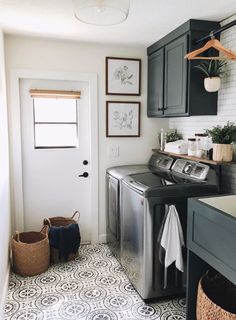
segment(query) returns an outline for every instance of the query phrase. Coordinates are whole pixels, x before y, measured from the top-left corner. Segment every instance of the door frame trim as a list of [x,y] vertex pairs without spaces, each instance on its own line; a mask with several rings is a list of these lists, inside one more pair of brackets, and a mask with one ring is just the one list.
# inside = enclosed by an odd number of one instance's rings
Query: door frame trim
[[23,69],[15,69],[10,72],[9,116],[10,134],[11,165],[12,197],[12,201],[13,223],[14,229],[21,231],[25,230],[24,217],[23,178],[22,164],[21,127],[20,92],[20,80],[25,79],[30,79],[35,80],[39,79],[46,80],[81,81],[89,83],[89,112],[91,124],[90,129],[90,143],[91,165],[91,171],[90,175],[91,183],[90,201],[91,205],[91,216],[93,223],[91,223],[91,243],[93,244],[98,243],[98,103],[97,80],[97,73],[65,72],[45,70]]

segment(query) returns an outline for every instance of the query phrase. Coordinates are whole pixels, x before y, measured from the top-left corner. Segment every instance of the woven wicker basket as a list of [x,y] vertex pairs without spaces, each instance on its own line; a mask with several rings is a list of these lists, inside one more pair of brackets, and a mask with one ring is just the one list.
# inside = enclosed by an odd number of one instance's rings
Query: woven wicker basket
[[[78,222],[80,215],[79,211],[75,211],[71,218],[59,217],[44,218],[43,224],[48,226],[51,227],[51,226],[56,227],[68,226],[70,224],[78,224]],[[56,263],[61,262],[61,259],[59,257],[59,250],[54,248],[51,245],[50,247],[50,260],[52,263]],[[77,257],[78,257],[78,252],[74,253],[69,254],[68,259],[68,261],[73,260]],[[76,216],[78,216],[77,221],[75,219]]]
[[197,303],[197,307],[196,311],[197,315],[197,320],[236,320],[236,286],[234,285],[228,280],[219,274],[212,277],[207,274],[201,278],[198,286]]
[[32,232],[24,232],[20,233],[16,231],[12,239],[13,268],[16,273],[22,276],[31,276],[39,274],[47,270],[49,266],[50,260],[50,252],[48,236],[48,226],[44,226],[40,232],[30,231]]

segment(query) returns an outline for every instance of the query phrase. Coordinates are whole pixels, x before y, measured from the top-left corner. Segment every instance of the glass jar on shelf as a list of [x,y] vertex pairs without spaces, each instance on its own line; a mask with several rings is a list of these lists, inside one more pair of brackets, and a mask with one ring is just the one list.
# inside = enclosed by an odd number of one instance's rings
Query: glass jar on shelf
[[201,158],[204,156],[204,147],[203,142],[204,134],[198,133],[195,134],[196,142],[196,147],[195,156]]
[[188,156],[195,156],[196,148],[196,139],[194,138],[189,138],[188,141]]
[[207,158],[208,150],[210,149],[209,146],[209,138],[207,134],[203,133],[197,133],[195,134],[196,142],[196,157],[205,158]]
[[201,140],[197,137],[196,138],[196,145],[195,156],[199,158],[202,158],[203,156],[203,152],[201,144]]
[[159,138],[159,147],[161,151],[164,151],[165,145],[165,135],[164,130],[162,127],[158,136]]

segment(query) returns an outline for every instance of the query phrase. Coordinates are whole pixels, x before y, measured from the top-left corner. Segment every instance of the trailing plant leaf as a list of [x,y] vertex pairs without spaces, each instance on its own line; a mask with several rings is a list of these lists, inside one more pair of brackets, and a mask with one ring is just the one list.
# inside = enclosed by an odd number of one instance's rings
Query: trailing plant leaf
[[223,69],[227,63],[227,62],[220,60],[211,60],[209,61],[204,61],[199,64],[200,65],[195,66],[195,68],[201,71],[208,77],[218,77],[222,74],[224,73]]
[[199,65],[194,67],[198,69],[201,71],[208,77],[209,77],[209,73],[208,72],[202,65]]
[[236,127],[234,123],[228,121],[226,125],[222,127],[218,125],[214,127],[211,129],[206,129],[205,131],[208,135],[212,137],[212,139],[213,143],[222,144],[231,144],[232,142],[236,142]]

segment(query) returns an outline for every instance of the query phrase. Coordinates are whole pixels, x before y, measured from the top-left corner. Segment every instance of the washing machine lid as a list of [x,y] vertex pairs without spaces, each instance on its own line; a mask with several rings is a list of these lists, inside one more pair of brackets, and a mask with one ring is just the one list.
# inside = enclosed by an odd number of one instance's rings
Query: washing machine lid
[[185,198],[218,193],[218,181],[215,169],[209,167],[209,166],[196,162],[183,159],[177,159],[169,170],[154,170],[150,172],[135,174],[130,175],[124,178],[123,183],[145,197],[158,197],[164,201],[163,199],[176,198]]
[[167,172],[156,173],[154,172],[140,174],[136,174],[128,176],[121,181],[130,188],[139,193],[146,198],[155,197],[157,202],[163,203],[163,202],[172,198],[175,199],[194,197],[210,194],[216,194],[218,191],[216,183],[212,183],[208,180],[205,181],[187,178],[167,171]]
[[172,186],[178,184],[188,184],[193,183],[193,181],[179,176],[175,176],[169,171],[163,172],[165,171],[161,172],[151,172],[139,174],[135,174],[127,176],[124,180],[124,184],[125,183],[133,188],[138,190],[139,191],[144,192],[150,189],[165,188],[163,187]]

